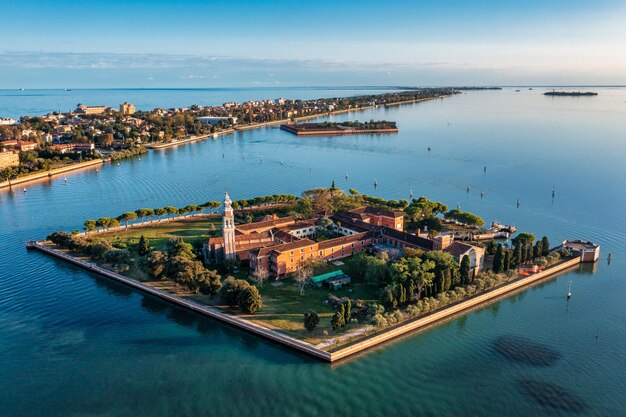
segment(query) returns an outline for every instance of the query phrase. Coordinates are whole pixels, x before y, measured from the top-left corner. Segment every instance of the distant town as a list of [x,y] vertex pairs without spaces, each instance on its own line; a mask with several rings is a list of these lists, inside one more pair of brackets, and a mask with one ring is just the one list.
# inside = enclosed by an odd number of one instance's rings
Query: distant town
[[219,106],[208,106],[194,105],[189,107],[165,109],[159,108],[149,111],[138,111],[132,103],[125,102],[115,108],[104,105],[89,106],[79,103],[75,110],[67,113],[54,112],[43,116],[23,116],[19,120],[4,118],[0,119],[0,182],[14,180],[29,174],[49,171],[53,169],[96,159],[119,159],[139,155],[146,152],[146,148],[162,147],[240,130],[277,124],[292,124],[305,120],[326,115],[375,107],[409,103],[452,95],[459,92],[451,88],[428,88],[390,93],[341,98],[325,98],[306,100],[280,98],[273,100],[247,101],[242,103],[226,102]]

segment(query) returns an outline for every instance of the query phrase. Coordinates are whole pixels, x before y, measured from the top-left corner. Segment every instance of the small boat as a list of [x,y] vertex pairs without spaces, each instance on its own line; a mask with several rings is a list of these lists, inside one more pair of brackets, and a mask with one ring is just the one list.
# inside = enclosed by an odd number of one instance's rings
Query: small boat
[[73,91],[71,89],[65,88],[64,91],[68,92],[69,91]]
[[377,188],[378,184],[377,180],[375,178],[374,184],[374,188]]
[[28,192],[27,191],[26,187],[24,187],[23,190],[24,193]]

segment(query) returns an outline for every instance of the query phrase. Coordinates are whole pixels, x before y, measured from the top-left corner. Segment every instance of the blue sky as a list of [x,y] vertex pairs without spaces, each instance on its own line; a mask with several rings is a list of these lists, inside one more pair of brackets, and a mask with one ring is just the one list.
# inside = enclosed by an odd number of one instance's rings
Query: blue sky
[[320,1],[310,2],[282,1],[36,1],[0,1],[3,22],[0,26],[0,88],[75,87],[180,87],[338,85],[462,85],[528,84],[626,84],[626,1],[534,0],[509,2],[499,1]]

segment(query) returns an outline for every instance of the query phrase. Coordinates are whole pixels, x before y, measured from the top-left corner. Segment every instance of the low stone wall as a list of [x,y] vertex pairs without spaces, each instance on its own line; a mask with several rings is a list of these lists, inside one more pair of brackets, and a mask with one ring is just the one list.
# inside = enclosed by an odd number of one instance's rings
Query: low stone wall
[[109,161],[98,158],[93,160],[77,163],[62,167],[53,169],[52,170],[39,172],[21,177],[14,180],[0,182],[0,189],[19,185],[48,178],[54,176],[72,171],[102,164]]
[[461,313],[473,309],[482,304],[529,285],[540,281],[546,278],[577,265],[581,262],[580,258],[575,258],[563,262],[536,274],[504,284],[484,293],[476,295],[469,299],[443,308],[441,310],[430,313],[425,316],[410,320],[409,322],[394,326],[380,334],[374,335],[362,341],[332,352],[330,360],[332,362],[342,359],[389,340],[393,339],[410,332],[423,328]]
[[92,263],[86,262],[47,246],[41,242],[28,242],[27,248],[35,249],[62,259],[81,267],[124,284],[141,291],[204,315],[221,321],[298,350],[323,360],[330,362],[331,358],[329,353],[316,348],[310,344],[279,333],[247,320],[241,319],[231,315],[223,313],[216,309],[203,305],[191,300],[187,300],[162,290],[150,286],[135,280],[105,269],[98,266]]
[[328,362],[334,362],[356,354],[372,347],[414,331],[419,330],[479,307],[483,304],[540,281],[577,265],[581,262],[580,258],[576,258],[565,261],[539,273],[505,284],[461,302],[443,308],[386,330],[382,333],[368,337],[364,340],[335,351],[329,352],[319,349],[308,343],[277,332],[252,322],[220,311],[214,308],[203,305],[191,300],[187,300],[180,297],[100,267],[93,263],[87,262],[50,247],[41,242],[30,241],[26,246],[31,249],[36,249],[132,287],[136,289],[196,312],[213,318],[298,350]]

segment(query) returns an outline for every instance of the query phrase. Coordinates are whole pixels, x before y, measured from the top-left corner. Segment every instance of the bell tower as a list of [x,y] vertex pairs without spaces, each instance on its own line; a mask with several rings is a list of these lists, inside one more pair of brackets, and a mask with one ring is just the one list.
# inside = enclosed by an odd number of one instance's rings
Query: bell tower
[[222,229],[222,233],[224,244],[224,259],[235,259],[235,231],[234,216],[232,206],[232,202],[229,196],[228,192],[226,192],[224,202],[223,220]]

